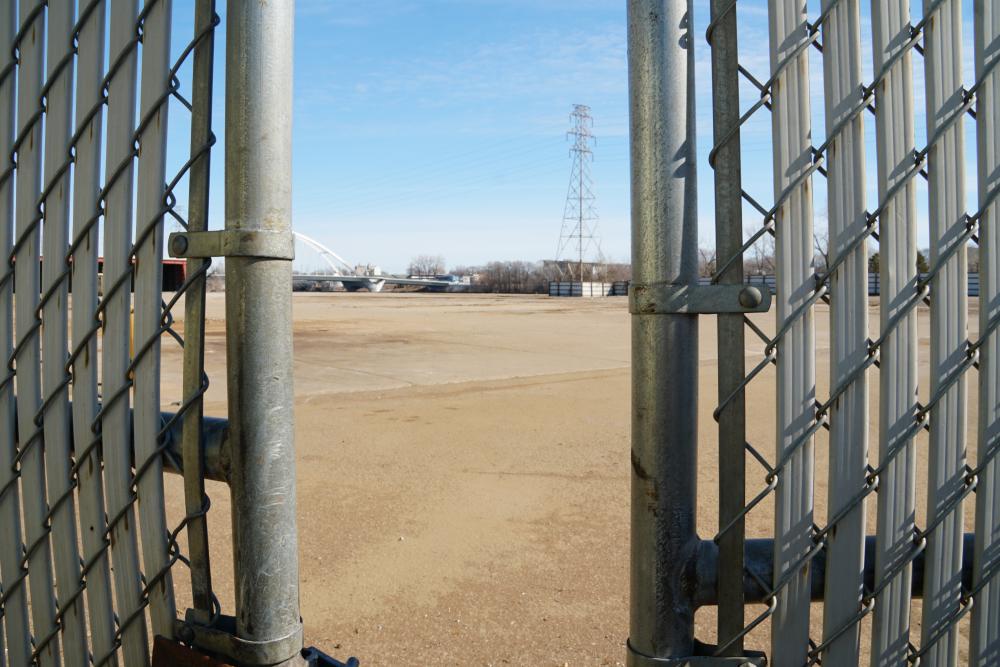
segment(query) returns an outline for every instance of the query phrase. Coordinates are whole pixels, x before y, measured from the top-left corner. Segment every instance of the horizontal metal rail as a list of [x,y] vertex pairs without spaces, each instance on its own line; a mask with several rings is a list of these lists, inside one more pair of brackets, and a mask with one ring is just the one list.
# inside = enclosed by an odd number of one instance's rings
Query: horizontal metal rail
[[[208,480],[229,483],[231,467],[231,447],[229,437],[229,420],[215,418],[203,417],[201,423],[203,443],[203,464],[204,478]],[[166,433],[166,446],[163,457],[164,472],[182,475],[185,469],[182,442],[183,422],[171,413],[162,413],[161,422],[171,424]]]
[[[229,483],[230,467],[230,458],[229,423],[227,419],[205,417],[202,421],[202,436],[204,440],[204,461],[205,479]],[[163,429],[162,442],[159,448],[162,452],[164,471],[175,474],[184,474],[184,459],[182,447],[183,420],[179,418],[183,413],[161,413],[160,420]],[[71,442],[73,454],[78,454],[75,442]],[[137,465],[133,449],[132,466]]]
[[[744,548],[745,566],[743,580],[743,595],[747,604],[769,604],[776,593],[772,580],[773,566],[774,540],[769,538],[747,539]],[[719,546],[712,540],[702,540],[699,546],[696,559],[694,604],[698,607],[718,605],[718,576]],[[819,548],[811,560],[810,583],[809,589],[811,600],[816,602],[825,600],[825,583],[828,551],[825,545]],[[967,590],[972,590],[975,534],[966,532],[963,539],[963,555],[961,571],[962,586]],[[865,538],[864,553],[863,581],[867,590],[875,590],[876,536],[870,535]],[[913,597],[918,599],[922,597],[924,586],[926,551],[921,550],[912,562],[912,579]]]

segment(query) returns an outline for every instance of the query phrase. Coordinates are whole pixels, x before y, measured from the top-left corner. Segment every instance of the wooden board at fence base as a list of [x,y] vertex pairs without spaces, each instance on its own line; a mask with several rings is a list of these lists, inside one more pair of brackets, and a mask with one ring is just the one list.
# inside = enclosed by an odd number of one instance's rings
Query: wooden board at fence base
[[154,642],[152,662],[152,667],[233,667],[227,663],[224,663],[196,652],[186,646],[156,635]]

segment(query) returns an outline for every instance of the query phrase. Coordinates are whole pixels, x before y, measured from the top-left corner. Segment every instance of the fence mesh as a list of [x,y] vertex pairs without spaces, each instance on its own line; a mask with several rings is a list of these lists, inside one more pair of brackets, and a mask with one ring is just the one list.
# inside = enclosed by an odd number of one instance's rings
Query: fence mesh
[[[204,230],[208,215],[209,156],[215,140],[211,130],[213,36],[219,21],[213,0],[196,0],[194,16],[175,16],[171,0],[78,0],[10,0],[0,10],[0,152],[7,160],[0,177],[0,252],[6,259],[0,273],[0,353],[8,360],[0,380],[0,574],[3,628],[0,665],[148,665],[151,634],[173,637],[176,614],[172,576],[178,562],[199,572],[207,571],[207,546],[193,560],[182,554],[177,538],[187,528],[193,553],[210,504],[201,479],[188,486],[187,512],[177,525],[169,526],[164,504],[163,460],[177,449],[178,437],[198,452],[202,398],[208,385],[201,358],[207,260],[189,260],[185,281],[165,300],[163,289],[164,224]],[[160,358],[162,340],[185,346],[183,395],[161,396]],[[219,616],[219,606],[204,580],[196,579],[194,600],[210,618]],[[175,308],[184,300],[187,314],[182,332],[175,325]],[[172,415],[161,414],[161,403],[180,405]]]
[[[737,655],[770,620],[770,658],[775,665],[856,664],[870,651],[872,664],[959,664],[991,665],[1000,660],[1000,598],[996,456],[1000,442],[1000,340],[1000,294],[997,196],[1000,191],[1000,6],[991,0],[925,0],[919,18],[910,19],[910,0],[822,0],[771,0],[766,7],[770,70],[764,77],[737,61],[737,31],[743,12],[761,13],[762,3],[714,0],[707,39],[714,53],[715,141],[709,159],[716,172],[716,199],[735,191],[739,209],[759,219],[737,252],[726,253],[720,242],[715,282],[742,280],[743,264],[764,244],[774,243],[777,309],[773,334],[751,317],[742,317],[749,336],[764,348],[713,412],[724,431],[741,421],[748,391],[772,367],[777,388],[775,451],[739,437],[738,446],[752,466],[748,479],[764,479],[735,510],[724,507],[719,519],[720,562],[743,562],[743,533],[749,515],[773,503],[774,571],[769,579],[746,567],[744,574],[767,592],[764,610],[745,617],[742,590],[727,588],[720,570],[719,655]],[[774,199],[750,191],[730,162],[739,159],[743,133],[769,113]],[[828,394],[817,397],[815,323],[820,303],[829,307],[830,352]],[[826,520],[818,524],[814,504],[815,439],[825,429],[829,445]],[[825,180],[828,246],[825,264],[817,268],[814,202],[818,179]],[[826,580],[821,624],[810,623],[810,565],[824,552]],[[968,248],[979,251],[978,334],[968,337]],[[870,323],[867,275],[872,251],[880,255],[879,319]],[[728,116],[717,100],[720,85],[731,91],[753,89],[754,100]],[[967,406],[978,388],[979,411],[971,455],[966,440]],[[743,344],[720,349],[720,369],[743,363]],[[869,197],[865,169],[868,151],[875,151],[877,199]],[[929,309],[929,351],[922,357],[917,311]],[[723,466],[720,484],[743,488],[743,463],[735,471]],[[869,454],[869,399],[877,397],[877,438]],[[818,140],[810,103],[822,102],[825,136]],[[866,579],[866,532],[874,532],[873,575]],[[917,251],[919,242],[929,243],[929,271],[918,272]],[[913,562],[924,560],[922,591],[912,585]],[[920,596],[919,631],[911,627],[911,598]],[[916,508],[916,489],[927,485],[926,511]],[[862,81],[863,59],[871,59],[872,80]],[[866,115],[874,117],[874,139],[866,139]],[[926,459],[926,478],[918,479],[917,456]],[[975,522],[974,542],[962,535],[969,522]],[[975,75],[963,81],[963,65],[971,62]],[[919,368],[925,367],[930,381],[921,387]],[[820,54],[821,76],[809,63]],[[865,519],[874,502],[875,525]],[[722,224],[741,224],[738,215]]]

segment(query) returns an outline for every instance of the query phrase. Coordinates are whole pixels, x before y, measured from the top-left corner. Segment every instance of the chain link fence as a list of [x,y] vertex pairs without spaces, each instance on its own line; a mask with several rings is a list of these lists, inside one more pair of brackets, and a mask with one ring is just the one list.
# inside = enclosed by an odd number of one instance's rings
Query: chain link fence
[[[1000,6],[990,0],[713,1],[707,35],[712,64],[714,142],[708,158],[715,177],[716,244],[719,261],[706,294],[732,286],[739,293],[745,260],[766,237],[774,237],[775,323],[771,334],[753,309],[740,306],[683,312],[716,312],[719,344],[719,395],[713,415],[719,424],[719,532],[704,543],[677,528],[676,512],[693,508],[695,493],[654,509],[632,508],[643,522],[689,545],[669,555],[678,563],[695,563],[684,572],[663,566],[659,575],[688,588],[667,611],[666,605],[639,610],[633,601],[631,665],[673,664],[669,659],[701,654],[722,664],[760,661],[758,633],[769,630],[771,665],[991,665],[1000,660],[1000,564],[996,455],[1000,444],[1000,246],[996,232],[1000,191]],[[671,141],[694,141],[693,114],[674,128],[643,101],[647,81],[674,115],[693,94],[691,3],[630,2],[633,140],[653,124]],[[637,627],[636,614],[676,615],[677,609],[718,604],[717,646],[694,643],[691,625],[668,631],[666,620]],[[740,134],[769,126],[773,195],[750,191],[741,165],[747,154]],[[775,384],[775,447],[747,440],[747,397],[769,373]],[[676,436],[633,434],[633,486],[677,482],[657,468],[655,447],[691,446]],[[684,226],[693,215],[667,191],[656,212],[675,219],[660,221],[643,213],[645,190],[633,174],[633,228]],[[738,33],[754,21],[767,24],[770,70],[764,74],[742,64]],[[829,328],[829,392],[817,393],[817,327]],[[825,206],[829,241],[827,271],[816,272],[816,206]],[[879,321],[869,321],[868,255],[880,252]],[[695,283],[663,263],[638,283],[640,288]],[[978,309],[969,307],[967,246],[979,244],[980,264]],[[748,518],[773,506],[773,539],[747,539]],[[633,430],[651,408],[643,402],[656,380],[637,378]],[[670,321],[691,316],[661,306],[643,311],[633,297],[633,314]],[[828,447],[828,480],[817,480],[816,439],[823,430]],[[633,550],[633,597],[638,561],[662,558],[664,547]],[[873,150],[877,199],[869,198],[866,153]],[[918,329],[918,311],[927,308],[929,345],[925,354]],[[918,242],[928,242],[930,271],[918,273]],[[633,170],[651,165],[649,152],[633,144]],[[967,435],[968,405],[978,392],[975,436]],[[823,513],[814,501],[818,481],[829,489]],[[663,150],[667,163],[683,163],[685,152]],[[926,485],[927,511],[916,508],[917,489]],[[677,251],[681,265],[693,251],[680,239]],[[872,80],[862,80],[863,59],[872,59]],[[977,334],[969,338],[969,317],[978,310]],[[975,76],[963,80],[963,63],[972,62]],[[866,137],[866,116],[874,118],[874,137]],[[926,478],[919,478],[917,461],[926,459]],[[675,522],[664,526],[657,513],[669,513]],[[824,105],[818,126],[811,105]],[[744,235],[743,218],[758,218]],[[740,91],[753,90],[752,100],[740,100]]]
[[[0,281],[0,341],[8,371],[1,385],[0,513],[5,526],[0,565],[6,655],[11,665],[149,664],[150,633],[173,638],[175,613],[173,578],[176,564],[191,564],[177,545],[180,532],[202,526],[210,502],[204,494],[177,526],[168,527],[163,498],[163,457],[171,452],[185,415],[197,406],[208,385],[202,367],[195,368],[196,388],[181,395],[177,414],[161,415],[160,350],[163,337],[183,347],[185,334],[196,341],[203,323],[187,320],[182,334],[174,328],[174,307],[182,300],[203,303],[207,261],[190,265],[186,282],[166,302],[161,295],[164,221],[168,218],[185,228],[207,222],[208,170],[200,167],[216,141],[209,128],[212,85],[210,69],[189,100],[179,77],[209,55],[218,16],[209,8],[178,55],[171,49],[171,2],[147,2],[140,12],[136,2],[85,2],[5,2],[0,27],[6,62],[0,75],[0,151],[9,161],[0,178],[0,250],[7,259]],[[202,130],[184,156],[168,155],[167,122],[195,126],[200,113]]]
[[[158,665],[156,645],[169,653],[168,663],[192,648],[239,665],[340,664],[314,650],[303,653],[295,548],[294,455],[291,432],[291,333],[280,355],[257,345],[262,322],[290,327],[290,310],[254,318],[291,288],[289,188],[261,175],[257,165],[278,169],[289,162],[290,79],[278,85],[266,77],[291,67],[292,3],[233,3],[227,11],[227,126],[256,132],[227,144],[241,170],[227,169],[228,207],[243,245],[231,243],[226,230],[208,231],[216,38],[221,22],[214,0],[19,0],[0,6],[0,257],[0,353],[6,362],[0,375],[0,541],[0,665]],[[204,418],[206,278],[213,256],[233,256],[232,280],[242,291],[230,312],[229,421]],[[211,584],[205,478],[228,482],[234,501],[236,615],[226,617]],[[186,276],[174,293],[164,293],[165,236],[172,228],[171,253],[186,259]],[[183,475],[183,516],[168,521],[164,472]],[[272,401],[284,414],[262,429],[249,410],[255,401]],[[262,363],[285,387],[248,387],[243,377]],[[160,374],[166,346],[177,346],[183,373]],[[270,203],[270,228],[259,230],[253,208]],[[272,464],[260,479],[261,448],[268,448]],[[275,486],[290,493],[282,504],[272,503]],[[239,178],[257,178],[251,189],[233,183]],[[178,599],[192,603],[179,619]],[[259,494],[270,494],[266,509]]]

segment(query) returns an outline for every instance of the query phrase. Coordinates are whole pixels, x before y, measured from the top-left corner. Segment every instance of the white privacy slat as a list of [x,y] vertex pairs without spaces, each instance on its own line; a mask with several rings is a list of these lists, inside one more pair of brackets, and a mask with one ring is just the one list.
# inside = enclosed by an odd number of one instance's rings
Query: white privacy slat
[[[42,124],[38,114],[44,70],[44,12],[35,12],[40,0],[22,0],[19,4],[23,35],[19,47],[17,106],[18,137],[24,137],[17,149],[17,170],[15,186],[15,217],[16,243],[21,243],[15,254],[15,355],[18,433],[31,617],[33,634],[37,638],[47,637],[55,627],[55,612],[51,546],[45,522],[47,511],[43,442],[36,420],[41,403],[40,334],[36,315],[40,288],[40,258],[39,197],[41,193],[42,161]],[[40,666],[47,667],[59,664],[59,640],[55,638],[45,646],[38,656]]]
[[[962,103],[962,1],[946,0],[927,24],[924,42],[927,118],[927,134],[929,138],[928,175],[931,266],[937,267],[943,254],[958,246],[931,284],[930,397],[938,397],[938,387],[952,379],[967,353],[967,260],[964,237],[965,215],[964,141]],[[953,619],[961,601],[963,514],[962,503],[955,504],[964,489],[966,454],[966,383],[964,377],[958,379],[939,400],[931,412],[927,521],[938,526],[927,537],[921,648],[928,664],[944,666],[957,664],[959,630]],[[958,121],[943,129],[958,114]],[[934,0],[925,0],[926,9]]]
[[[970,636],[970,664],[976,667],[989,667],[1000,664],[1000,567],[1000,477],[996,456],[1000,441],[1000,334],[994,332],[980,349],[978,445],[978,465],[982,467],[977,488],[973,588],[983,587],[975,597]],[[978,92],[976,124],[977,131],[979,207],[987,206],[988,198],[1000,192],[1000,40],[1000,6],[994,0],[976,0],[974,15],[976,78],[984,80]],[[980,223],[980,275],[979,328],[982,336],[1000,314],[1000,204],[994,202],[983,213]]]
[[777,321],[780,330],[789,319],[795,318],[777,348],[777,452],[780,459],[788,458],[776,488],[774,581],[792,578],[779,595],[772,628],[772,663],[777,667],[804,665],[809,647],[810,587],[810,566],[802,560],[812,548],[811,530],[813,522],[813,444],[811,436],[804,444],[798,444],[813,421],[815,410],[815,352],[812,308],[800,310],[812,292],[813,275],[812,180],[799,181],[811,164],[811,142],[808,49],[797,49],[805,39],[806,0],[769,0],[771,74],[784,67],[772,86],[772,120],[774,147],[774,190],[776,200],[792,188],[775,216],[776,241]]
[[[830,451],[828,515],[833,518],[848,510],[828,536],[823,639],[832,641],[821,657],[830,664],[845,665],[858,661],[861,635],[856,621],[847,631],[843,630],[858,614],[863,582],[865,521],[864,503],[856,503],[858,493],[864,488],[867,473],[868,407],[867,377],[863,374],[852,382],[831,408],[829,446]],[[836,5],[823,25],[825,122],[828,133],[843,127],[831,140],[827,153],[828,186],[829,254],[832,259],[842,257],[866,231],[864,125],[858,110],[861,76],[860,0],[824,0],[824,10]],[[831,343],[830,391],[845,385],[866,362],[868,333],[867,241],[857,247],[831,277],[830,339]]]
[[[95,314],[97,305],[98,237],[96,224],[87,231],[87,225],[97,212],[100,191],[103,105],[98,106],[96,115],[87,120],[100,99],[100,82],[104,73],[106,9],[102,1],[95,5],[82,25],[78,42],[75,128],[78,135],[74,172],[73,205],[74,240],[80,239],[72,258],[72,332],[74,353],[72,397],[73,429],[77,460],[96,438],[91,428],[98,411],[98,352],[95,328],[98,324]],[[104,536],[107,527],[99,451],[93,450],[82,462],[78,474],[80,524],[84,559],[90,566],[87,575],[87,603],[92,654],[100,658],[113,649],[115,631],[109,561]],[[113,667],[118,664],[115,658],[107,664]]]
[[71,427],[66,365],[68,345],[68,286],[63,277],[66,266],[69,226],[70,177],[65,169],[69,155],[73,71],[70,51],[76,4],[71,0],[49,0],[47,23],[47,111],[45,119],[44,182],[47,194],[44,200],[42,291],[47,297],[42,313],[43,323],[42,337],[43,361],[42,390],[47,406],[43,416],[44,438],[49,500],[54,507],[51,521],[58,605],[62,611],[60,637],[63,643],[64,663],[68,667],[83,667],[87,662],[84,599],[76,594],[81,584],[80,560],[74,498],[71,493]]
[[[135,367],[135,455],[138,466],[155,457],[154,461],[139,480],[138,490],[144,567],[148,581],[168,565],[167,532],[161,459],[157,453],[160,418],[160,345],[158,336],[150,349],[144,349],[160,328],[162,295],[163,221],[162,211],[166,174],[167,104],[162,95],[168,87],[171,9],[171,0],[146,0],[154,5],[144,21],[139,121],[150,119],[141,131],[138,171],[137,224],[137,244],[135,298],[135,355],[141,355]],[[149,592],[153,634],[172,637],[175,617],[172,580],[169,572]],[[153,231],[146,235],[151,224]]]
[[909,51],[899,55],[909,39],[910,0],[872,0],[872,36],[875,76],[882,79],[876,88],[876,131],[879,205],[883,207],[880,218],[880,330],[885,337],[880,353],[879,466],[886,466],[880,476],[877,509],[875,585],[882,590],[875,599],[872,636],[872,666],[898,666],[906,662],[910,625],[911,568],[908,563],[913,551],[915,472],[915,450],[912,437],[908,438],[917,404],[917,317],[911,309],[888,334],[890,323],[905,310],[917,287],[915,187],[910,172],[915,144],[914,135],[912,57]]
[[[103,374],[102,396],[104,401],[102,425],[108,514],[113,522],[118,515],[123,517],[112,528],[112,556],[117,612],[121,623],[133,622],[124,628],[123,643],[124,663],[129,666],[143,667],[149,663],[146,625],[144,616],[136,616],[142,603],[136,528],[131,485],[132,472],[131,433],[127,371],[130,361],[130,286],[128,281],[115,289],[115,284],[130,272],[130,251],[133,217],[133,135],[136,122],[136,96],[137,54],[131,41],[136,32],[137,0],[113,0],[110,4],[110,61],[120,63],[109,84],[106,167],[109,179],[114,179],[119,168],[128,161],[107,194],[104,234],[104,269],[103,288],[105,301],[102,362]],[[129,49],[128,55],[119,60],[122,49]]]
[[[13,281],[7,278],[0,286],[0,489],[5,490],[0,496],[0,524],[5,539],[0,540],[0,580],[5,595],[4,616],[9,661],[4,663],[4,654],[0,650],[0,664],[28,664],[31,651],[26,586],[17,583],[21,575],[21,558],[23,547],[19,491],[13,470],[17,448],[15,388],[7,363],[14,346],[13,311]],[[0,159],[3,166],[0,173],[7,173],[15,134],[15,74],[12,70],[0,85]],[[0,182],[0,263],[0,276],[9,276],[11,269],[6,261],[10,254],[14,237],[14,183],[12,175]],[[17,8],[15,2],[5,2],[0,17],[0,71],[13,65],[12,46],[17,27]]]

